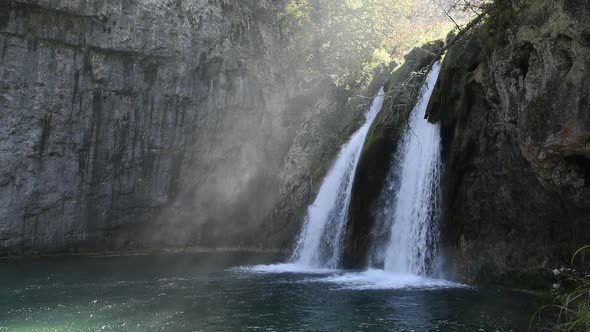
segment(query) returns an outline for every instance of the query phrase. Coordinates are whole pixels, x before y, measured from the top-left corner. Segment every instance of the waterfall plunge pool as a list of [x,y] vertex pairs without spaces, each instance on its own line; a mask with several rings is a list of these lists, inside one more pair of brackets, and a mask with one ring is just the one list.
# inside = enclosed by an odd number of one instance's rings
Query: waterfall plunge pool
[[261,254],[212,253],[114,257],[78,257],[0,262],[0,331],[258,331],[526,331],[530,319],[537,307],[533,297],[514,292],[468,287],[444,281],[408,275],[395,275],[378,270],[358,271],[345,271],[325,269],[308,269],[292,264],[258,265],[275,263],[277,256]]

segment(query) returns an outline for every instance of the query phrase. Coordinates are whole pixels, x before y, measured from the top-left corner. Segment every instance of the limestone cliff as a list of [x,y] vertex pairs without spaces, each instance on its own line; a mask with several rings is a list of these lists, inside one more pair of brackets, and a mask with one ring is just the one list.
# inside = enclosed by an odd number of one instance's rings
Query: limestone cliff
[[[274,226],[274,219],[308,204],[313,192],[300,180],[321,175],[324,156],[337,148],[356,124],[357,108],[342,116],[348,95],[326,81],[311,80],[297,70],[287,48],[292,32],[275,21],[283,1],[169,0],[92,1],[70,0],[10,0],[0,2],[0,256],[38,253],[148,249],[194,246],[282,246],[286,238],[294,238],[293,231],[280,233],[285,225]],[[310,127],[338,118],[320,131]],[[288,184],[301,181],[299,188]],[[289,201],[291,194],[299,199]]]
[[521,285],[532,282],[539,268],[565,266],[575,249],[590,242],[590,4],[587,0],[567,1],[550,1],[534,0],[523,6],[509,6],[496,12],[466,38],[450,48],[444,60],[440,78],[430,105],[431,121],[442,121],[445,159],[444,193],[445,209],[443,229],[446,257],[456,276],[463,280]]

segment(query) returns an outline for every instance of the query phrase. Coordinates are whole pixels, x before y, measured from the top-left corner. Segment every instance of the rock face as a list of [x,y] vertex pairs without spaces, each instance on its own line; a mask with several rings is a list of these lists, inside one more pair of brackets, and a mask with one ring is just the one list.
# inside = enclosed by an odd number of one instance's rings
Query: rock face
[[[122,1],[40,0],[12,0],[0,2],[0,256],[60,252],[154,249],[191,246],[288,246],[300,221],[290,218],[291,225],[273,222],[307,205],[313,194],[313,184],[305,188],[314,171],[321,175],[324,156],[334,151],[356,124],[356,108],[342,116],[348,96],[328,82],[309,81],[294,68],[286,47],[291,33],[275,22],[283,2],[250,0],[236,2],[223,0],[169,1],[139,0]],[[324,123],[334,118],[340,119],[319,131],[313,122]]]
[[495,15],[469,36],[451,48],[445,58],[440,78],[430,105],[431,121],[442,121],[445,163],[444,189],[445,213],[443,228],[446,256],[456,276],[462,280],[522,285],[531,281],[525,272],[545,267],[552,268],[567,264],[576,249],[590,242],[590,1],[533,1],[529,7],[505,9]]

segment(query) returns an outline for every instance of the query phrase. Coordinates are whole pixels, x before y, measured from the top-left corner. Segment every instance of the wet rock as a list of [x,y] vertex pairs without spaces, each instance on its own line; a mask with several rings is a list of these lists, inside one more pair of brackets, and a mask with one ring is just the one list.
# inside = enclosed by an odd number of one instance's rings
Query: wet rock
[[588,101],[590,97],[590,50],[585,37],[590,28],[587,8],[580,2],[556,3],[558,2],[533,2],[530,7],[506,9],[487,21],[468,37],[448,51],[434,96],[430,103],[431,121],[442,121],[446,173],[443,180],[445,210],[443,228],[446,256],[453,269],[450,274],[467,281],[500,282],[511,279],[509,275],[522,275],[524,271],[566,265],[575,250],[590,241],[590,161],[589,157],[590,111]]
[[406,57],[403,65],[391,72],[385,87],[386,96],[383,107],[370,129],[359,160],[353,186],[349,212],[349,219],[346,230],[344,242],[343,265],[350,268],[360,268],[365,266],[368,252],[372,241],[382,241],[387,231],[375,228],[375,222],[377,207],[384,203],[379,200],[381,193],[395,188],[386,188],[386,178],[412,109],[418,99],[420,88],[433,61],[443,46],[443,42],[434,42],[412,50]]

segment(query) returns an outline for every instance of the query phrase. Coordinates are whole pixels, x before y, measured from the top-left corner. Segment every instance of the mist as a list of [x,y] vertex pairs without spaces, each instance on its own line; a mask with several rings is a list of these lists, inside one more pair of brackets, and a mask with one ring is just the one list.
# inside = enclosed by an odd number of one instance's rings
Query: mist
[[[589,29],[588,1],[512,0],[6,0],[0,3],[0,295],[0,330],[226,331],[391,330],[395,331],[524,330],[537,308],[531,294],[513,294],[496,286],[549,292],[559,304],[586,275],[584,247],[589,241],[588,115]],[[589,315],[567,310],[570,321]]]
[[[313,200],[321,178],[334,158],[338,148],[361,123],[361,115],[366,109],[368,101],[354,96],[374,94],[390,70],[403,61],[403,55],[426,40],[444,37],[451,27],[450,22],[442,13],[443,6],[429,2],[400,4],[396,2],[347,2],[325,1],[292,1],[277,5],[247,2],[238,7],[226,4],[225,11],[251,13],[252,17],[243,27],[229,26],[218,38],[231,34],[214,53],[218,69],[211,76],[207,95],[203,101],[203,128],[197,126],[181,168],[179,193],[159,218],[158,225],[151,239],[148,231],[147,241],[163,241],[166,246],[192,246],[290,250],[296,230],[301,227],[303,209]],[[347,20],[357,17],[364,19],[352,22]]]

